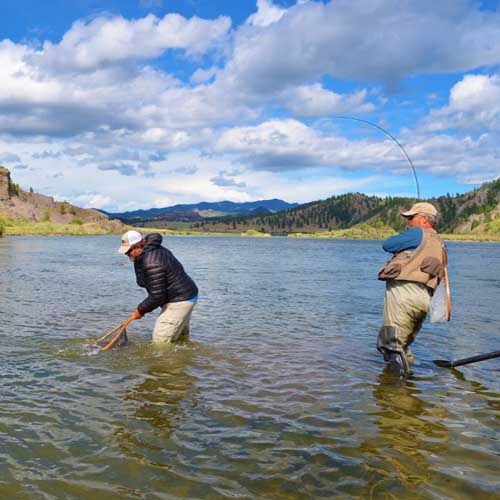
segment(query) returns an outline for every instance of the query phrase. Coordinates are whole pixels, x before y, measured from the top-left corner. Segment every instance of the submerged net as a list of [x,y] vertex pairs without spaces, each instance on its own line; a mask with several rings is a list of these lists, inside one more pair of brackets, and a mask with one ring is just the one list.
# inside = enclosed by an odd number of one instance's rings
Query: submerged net
[[112,337],[107,337],[100,341],[92,344],[85,345],[87,352],[92,354],[96,354],[100,352],[118,336],[119,337],[116,343],[112,344],[111,348],[122,347],[128,344],[128,340],[127,333],[125,328],[123,328],[123,332],[121,329],[116,335]]
[[439,322],[448,322],[448,299],[446,290],[446,286],[444,280],[443,280],[436,289],[431,301],[429,312],[430,321],[434,323]]

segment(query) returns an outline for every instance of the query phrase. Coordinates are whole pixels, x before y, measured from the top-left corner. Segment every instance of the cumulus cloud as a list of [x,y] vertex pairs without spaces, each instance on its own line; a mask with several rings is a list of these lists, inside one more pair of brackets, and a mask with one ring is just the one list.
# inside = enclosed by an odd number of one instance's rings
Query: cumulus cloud
[[305,2],[288,8],[277,21],[267,26],[246,26],[236,32],[234,52],[225,70],[225,77],[239,87],[258,94],[280,91],[294,85],[301,85],[327,74],[343,79],[377,82],[393,85],[406,76],[418,73],[435,72],[439,73],[469,70],[484,65],[491,65],[500,63],[500,18],[496,12],[480,11],[478,3],[465,0],[422,0],[418,2],[401,2],[397,0],[337,0],[324,4],[320,2]]
[[408,147],[408,151],[418,170],[440,176],[454,177],[459,182],[465,184],[477,184],[476,180],[480,178],[486,181],[500,176],[500,157],[498,153],[498,138],[491,135],[485,134],[476,139],[469,136],[462,137],[447,135],[420,136],[416,135],[413,138],[415,144]]
[[321,84],[317,84],[298,86],[284,93],[283,98],[284,104],[295,116],[304,117],[309,117],[327,115],[335,113],[366,113],[374,110],[375,106],[371,103],[365,102],[367,95],[367,90],[362,90],[348,94],[338,94],[329,90],[324,88]]
[[222,16],[214,20],[206,20],[195,17],[187,19],[178,14],[167,14],[161,19],[151,14],[141,19],[129,20],[122,17],[100,17],[88,22],[76,21],[58,44],[47,41],[43,44],[43,50],[34,56],[40,59],[39,64],[60,70],[84,70],[89,71],[106,65],[129,60],[151,59],[160,56],[166,49],[182,49],[189,53],[201,53],[206,51],[220,40],[228,31],[231,25],[230,18]]
[[218,68],[214,67],[210,67],[209,69],[204,69],[199,68],[195,70],[190,79],[191,82],[197,84],[206,82],[212,79],[217,74]]
[[72,200],[73,203],[87,208],[105,208],[113,203],[113,200],[109,196],[103,195],[97,192],[87,193],[76,196]]
[[497,73],[493,75],[471,74],[465,76],[451,88],[448,106],[433,111],[423,122],[425,130],[432,132],[454,129],[465,131],[479,131],[483,133],[489,130],[500,131],[500,77]]
[[275,5],[269,0],[257,0],[257,12],[253,14],[248,18],[247,23],[256,26],[260,26],[264,27],[269,25],[279,20],[283,16],[285,9],[280,8]]
[[360,169],[370,165],[375,166],[380,163],[400,161],[400,152],[392,141],[370,142],[366,140],[352,141],[330,134],[323,133],[296,120],[279,120],[273,119],[256,126],[232,128],[223,132],[213,146],[215,152],[232,153],[239,156],[242,164],[248,164],[254,168],[272,171],[289,171],[317,167],[341,167],[349,169]]
[[[0,88],[0,139],[6,141],[5,151],[18,156],[12,162],[21,165],[34,161],[58,172],[68,165],[80,175],[86,171],[125,183],[132,175],[145,182],[146,176],[170,173],[168,198],[195,196],[197,189],[213,199],[223,195],[243,199],[258,191],[247,177],[252,168],[254,174],[287,172],[305,169],[335,169],[404,172],[407,167],[395,143],[384,139],[348,140],[322,128],[321,121],[310,119],[335,114],[369,114],[384,107],[386,120],[392,120],[386,96],[374,93],[414,75],[466,71],[481,67],[482,74],[468,74],[451,88],[448,105],[432,111],[415,129],[397,130],[395,124],[390,130],[403,138],[411,157],[420,169],[465,180],[498,173],[498,152],[500,76],[492,71],[485,75],[485,67],[500,64],[500,18],[496,12],[480,10],[480,3],[470,0],[403,2],[395,0],[333,0],[329,2],[300,1],[286,9],[268,0],[258,0],[256,12],[232,31],[229,18],[222,16],[210,20],[171,14],[130,19],[118,16],[102,16],[75,22],[58,42],[46,41],[36,46],[6,40],[0,41],[2,81]],[[168,50],[184,69],[174,75],[162,57]],[[200,155],[197,159],[170,163],[171,156],[195,150]],[[225,161],[229,158],[246,173],[236,179]],[[206,172],[202,166],[209,156],[217,165]],[[444,101],[429,93],[425,106]],[[154,8],[157,0],[142,3]],[[164,190],[155,194],[159,200],[165,196]],[[188,187],[184,175],[193,176]],[[16,150],[7,143],[18,141]]]

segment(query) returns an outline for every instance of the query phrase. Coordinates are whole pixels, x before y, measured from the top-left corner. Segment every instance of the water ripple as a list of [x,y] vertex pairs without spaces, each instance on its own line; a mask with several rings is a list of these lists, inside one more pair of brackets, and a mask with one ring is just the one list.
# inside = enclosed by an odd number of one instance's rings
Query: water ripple
[[431,363],[436,358],[454,359],[494,349],[494,331],[500,319],[497,303],[500,259],[499,246],[450,244],[450,272],[454,293],[455,318],[451,325],[425,325],[415,344],[415,377],[403,382],[385,372],[374,346],[380,318],[384,289],[373,277],[384,258],[377,242],[220,238],[166,238],[200,286],[201,298],[194,312],[192,341],[176,346],[157,347],[150,344],[153,314],[129,326],[129,346],[90,357],[84,346],[125,319],[144,295],[136,286],[131,268],[119,266],[115,238],[54,238],[5,238],[0,241],[2,320],[0,327],[1,404],[0,411],[0,490],[3,498],[154,499],[373,499],[494,498],[500,491],[498,476],[500,409],[497,360],[446,371]]

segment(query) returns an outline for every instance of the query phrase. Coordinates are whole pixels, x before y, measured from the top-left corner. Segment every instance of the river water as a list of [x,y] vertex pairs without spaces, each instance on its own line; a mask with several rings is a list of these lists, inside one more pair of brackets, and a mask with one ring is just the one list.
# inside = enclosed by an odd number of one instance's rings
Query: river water
[[150,341],[155,312],[129,325],[129,346],[90,356],[83,346],[126,319],[145,295],[136,285],[132,266],[116,253],[119,237],[11,237],[0,239],[0,498],[15,499],[386,499],[490,499],[500,494],[500,407],[499,358],[452,370],[436,367],[432,359],[456,359],[499,349],[500,244],[448,243],[454,312],[451,324],[425,324],[412,349],[417,359],[412,378],[403,382],[385,373],[375,343],[381,317],[384,284],[374,278],[387,256],[376,241],[219,237],[167,237],[164,242],[176,254],[200,288],[200,300],[193,314],[190,342],[172,347],[154,347]]

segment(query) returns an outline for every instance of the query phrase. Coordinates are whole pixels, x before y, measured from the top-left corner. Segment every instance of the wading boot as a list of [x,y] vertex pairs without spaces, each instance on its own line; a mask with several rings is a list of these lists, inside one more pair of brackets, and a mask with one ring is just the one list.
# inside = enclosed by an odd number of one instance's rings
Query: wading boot
[[384,359],[385,359],[390,370],[396,375],[402,377],[408,377],[411,373],[410,369],[409,364],[404,353],[397,351],[392,351],[384,355]]

